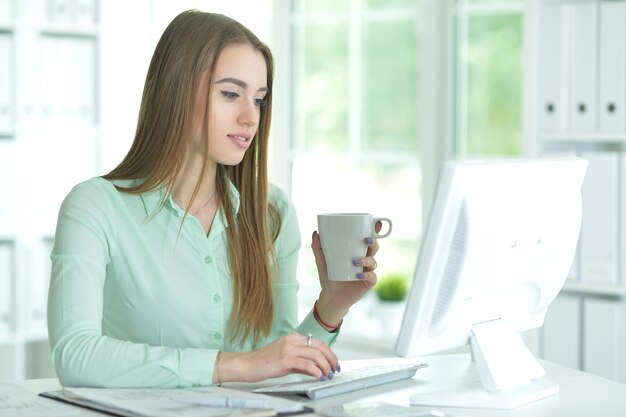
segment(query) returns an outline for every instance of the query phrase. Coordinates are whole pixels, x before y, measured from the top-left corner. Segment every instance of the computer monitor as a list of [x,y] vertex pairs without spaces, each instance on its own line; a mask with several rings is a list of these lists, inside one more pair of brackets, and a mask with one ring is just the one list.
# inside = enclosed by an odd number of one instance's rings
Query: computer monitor
[[576,250],[582,218],[581,190],[587,165],[585,159],[573,158],[515,159],[449,162],[443,164],[435,197],[396,345],[396,354],[406,357],[437,353],[469,344],[475,364],[482,380],[482,387],[461,392],[413,395],[411,404],[495,408],[512,408],[558,393],[558,386],[543,378],[545,371],[523,342],[519,332],[542,326],[548,307],[558,294],[569,272]]

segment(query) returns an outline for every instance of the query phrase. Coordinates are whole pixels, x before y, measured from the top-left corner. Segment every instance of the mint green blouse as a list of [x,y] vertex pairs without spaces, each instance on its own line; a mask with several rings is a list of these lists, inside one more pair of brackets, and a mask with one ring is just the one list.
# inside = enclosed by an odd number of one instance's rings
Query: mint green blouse
[[[185,212],[168,195],[163,208],[158,211],[166,189],[138,195],[119,192],[109,180],[94,178],[76,186],[68,195],[61,206],[51,258],[52,270],[48,304],[48,325],[53,364],[61,383],[66,386],[115,387],[173,387],[211,384],[217,351],[249,351],[253,349],[252,340],[235,343],[230,340],[228,325],[233,303],[233,290],[227,257],[226,230],[221,211],[216,215],[208,237],[197,219],[189,214],[181,224]],[[269,194],[282,215],[282,227],[275,245],[279,273],[272,278],[275,309],[271,333],[258,346],[263,346],[294,330],[304,335],[310,333],[329,344],[333,343],[337,334],[325,331],[309,313],[299,325],[297,319],[297,289],[296,271],[300,236],[295,210],[287,195],[277,187],[270,185]],[[230,189],[236,213],[239,208],[239,193],[231,183]],[[117,185],[128,186],[132,181],[119,181]]]

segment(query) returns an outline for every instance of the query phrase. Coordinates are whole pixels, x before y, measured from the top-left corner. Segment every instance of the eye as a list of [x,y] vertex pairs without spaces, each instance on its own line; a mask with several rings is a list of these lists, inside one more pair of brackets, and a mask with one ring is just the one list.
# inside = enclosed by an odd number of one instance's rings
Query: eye
[[257,98],[253,100],[255,101],[254,102],[255,106],[260,107],[262,107],[266,105],[267,103],[267,99],[265,98]]
[[221,90],[220,93],[221,91],[222,96],[228,99],[233,100],[240,97],[239,93],[235,92]]

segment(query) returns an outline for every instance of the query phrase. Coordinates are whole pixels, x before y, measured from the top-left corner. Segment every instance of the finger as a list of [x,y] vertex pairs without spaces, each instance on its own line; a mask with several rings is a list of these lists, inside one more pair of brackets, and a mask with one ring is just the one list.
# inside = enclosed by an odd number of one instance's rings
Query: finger
[[368,288],[372,288],[376,284],[377,280],[377,276],[375,272],[373,271],[365,271],[361,273],[359,273],[355,276]]
[[313,375],[318,377],[318,378],[323,376],[327,379],[331,379],[334,373],[333,366],[331,366],[331,363],[321,351],[311,347],[302,349],[299,353],[299,357],[307,359],[317,367],[319,371],[319,375]]
[[330,369],[334,372],[338,371],[337,367],[338,359],[334,352],[330,349],[326,343],[318,339],[312,338],[309,348],[314,349],[322,355],[324,359],[324,363],[328,364]]
[[319,271],[325,271],[326,265],[325,259],[321,243],[321,239],[319,234],[317,231],[313,231],[312,240],[311,246],[314,256],[317,267]]
[[376,269],[377,265],[375,258],[371,257],[366,257],[361,259],[361,263],[363,267],[370,271],[374,271]]
[[365,238],[364,242],[368,245],[366,256],[372,257],[373,256],[378,252],[379,248],[378,240],[374,238],[370,237],[366,238]]
[[325,365],[328,364],[329,369],[323,368],[325,371],[328,370],[336,371],[338,361],[337,357],[327,344],[321,340],[314,338],[310,333],[306,336],[300,337],[301,343],[296,343],[297,345],[301,345],[319,353],[319,354],[323,356],[317,358],[323,358],[323,360],[315,362]]
[[319,252],[323,253],[320,236],[318,232],[314,231],[312,235],[312,240],[311,247],[314,252],[315,253]]
[[378,235],[382,229],[382,227],[383,225],[381,221],[377,221],[375,225],[375,230]]
[[326,380],[330,377],[320,369],[315,362],[309,359],[302,357],[297,357],[289,360],[290,373],[296,372],[311,376],[319,380]]
[[356,267],[362,267],[368,270],[372,271],[376,269],[377,267],[377,263],[374,257],[365,257],[363,258],[359,258],[355,259],[352,261],[352,265]]
[[296,332],[292,332],[285,336],[285,340],[291,345],[302,347],[308,347],[322,352],[329,362],[333,364],[337,362],[337,357],[327,344],[323,341],[314,337],[315,336],[311,335],[309,344],[309,335],[305,336],[300,334]]
[[[334,374],[334,368],[336,368],[336,359],[326,344],[318,340],[311,339],[310,345],[306,336],[298,335],[297,340],[291,334],[286,337],[286,345],[281,360],[281,368],[307,374],[323,380],[332,378]],[[325,355],[330,353],[329,358]]]

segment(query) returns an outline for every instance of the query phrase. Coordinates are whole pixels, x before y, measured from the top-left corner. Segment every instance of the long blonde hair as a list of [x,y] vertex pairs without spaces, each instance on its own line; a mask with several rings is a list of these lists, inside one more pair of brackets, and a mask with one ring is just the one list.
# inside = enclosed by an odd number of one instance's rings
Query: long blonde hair
[[[271,276],[278,271],[271,266],[275,258],[273,244],[280,230],[281,220],[277,208],[268,202],[267,171],[268,140],[272,105],[273,59],[270,49],[248,29],[234,20],[222,15],[191,10],[179,14],[166,28],[155,49],[146,78],[134,141],[127,155],[117,167],[103,177],[110,180],[125,179],[144,179],[139,185],[125,188],[117,187],[120,191],[137,194],[163,187],[171,189],[184,161],[192,131],[191,124],[195,97],[203,72],[209,72],[209,98],[217,59],[224,48],[233,44],[249,44],[263,55],[267,68],[267,104],[262,107],[257,133],[242,162],[234,166],[218,165],[216,180],[216,196],[221,205],[227,227],[228,252],[234,290],[234,300],[230,323],[231,339],[245,340],[251,334],[255,344],[270,332],[274,311]],[[233,204],[229,191],[229,180],[240,192],[240,207],[237,217],[233,215]],[[202,170],[191,199],[186,209],[187,213],[197,195],[206,170]],[[204,160],[205,168],[208,160],[208,147],[205,147]],[[205,117],[205,132],[208,123]]]

